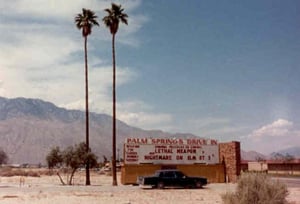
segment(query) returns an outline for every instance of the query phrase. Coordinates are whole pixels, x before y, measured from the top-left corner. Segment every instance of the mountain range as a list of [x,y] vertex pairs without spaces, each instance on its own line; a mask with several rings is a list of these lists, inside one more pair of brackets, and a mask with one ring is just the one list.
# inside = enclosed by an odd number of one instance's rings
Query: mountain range
[[[85,112],[77,110],[69,110],[62,108],[56,106],[52,103],[37,99],[18,98],[10,99],[0,97],[0,146],[8,155],[10,163],[29,163],[34,164],[41,163],[45,163],[45,157],[52,147],[58,146],[63,149],[68,146],[85,141]],[[90,124],[90,146],[93,152],[101,159],[103,156],[110,157],[112,152],[111,147],[112,123],[112,117],[105,114],[89,113]],[[136,138],[155,137],[196,137],[195,135],[189,134],[174,134],[168,133],[158,130],[143,130],[139,128],[129,126],[123,122],[118,120],[117,123],[117,142],[118,154],[121,158],[122,150],[122,145],[126,138],[132,137]]]
[[241,156],[242,160],[249,161],[255,161],[259,159],[270,160],[275,159],[278,154],[282,156],[290,155],[294,157],[296,159],[300,158],[300,147],[293,147],[285,149],[275,152],[270,153],[272,154],[266,155],[265,155],[255,151],[245,151],[241,150]]
[[[36,164],[40,163],[45,164],[45,158],[51,148],[58,146],[63,149],[68,146],[85,141],[85,112],[77,110],[69,110],[64,108],[58,107],[52,103],[37,99],[17,98],[11,99],[0,97],[0,146],[8,155],[10,163],[25,163]],[[110,157],[112,152],[111,148],[112,120],[111,116],[105,114],[89,113],[90,125],[90,146],[93,152],[98,156],[101,161],[102,156]],[[155,137],[187,138],[198,137],[192,134],[183,134],[179,133],[173,134],[157,130],[145,130],[135,127],[130,126],[119,120],[117,122],[117,141],[118,157],[122,156],[122,145],[126,138],[132,137],[136,138]],[[255,160],[258,155],[262,157],[259,153],[241,151],[242,158],[246,160]],[[300,156],[300,148],[294,148],[291,155]]]

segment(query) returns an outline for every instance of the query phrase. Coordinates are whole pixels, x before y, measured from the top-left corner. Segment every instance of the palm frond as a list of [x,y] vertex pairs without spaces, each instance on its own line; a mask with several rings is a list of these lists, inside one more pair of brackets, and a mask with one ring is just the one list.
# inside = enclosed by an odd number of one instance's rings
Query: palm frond
[[82,13],[77,14],[75,17],[75,22],[76,26],[78,29],[82,29],[82,34],[85,38],[88,35],[90,35],[92,31],[92,27],[96,25],[97,26],[99,26],[99,24],[96,19],[97,19],[97,17],[94,12],[88,9],[83,8],[82,11]]
[[125,13],[123,13],[124,9],[120,7],[122,6],[113,3],[112,2],[110,10],[109,8],[103,10],[107,12],[107,16],[106,16],[102,19],[104,23],[110,30],[112,34],[116,34],[118,30],[120,20],[123,23],[128,24],[127,17],[128,19],[128,15]]

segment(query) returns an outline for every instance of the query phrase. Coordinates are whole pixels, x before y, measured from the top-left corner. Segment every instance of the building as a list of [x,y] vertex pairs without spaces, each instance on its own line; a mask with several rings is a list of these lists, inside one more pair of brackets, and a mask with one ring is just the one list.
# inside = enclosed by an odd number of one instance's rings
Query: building
[[215,140],[199,138],[184,139],[178,138],[128,138],[124,144],[124,164],[121,170],[121,180],[122,184],[135,184],[138,176],[144,176],[153,174],[156,170],[163,169],[178,169],[190,176],[202,176],[207,178],[209,182],[213,183],[228,182],[236,182],[241,170],[240,142],[235,141],[226,143],[219,143]]

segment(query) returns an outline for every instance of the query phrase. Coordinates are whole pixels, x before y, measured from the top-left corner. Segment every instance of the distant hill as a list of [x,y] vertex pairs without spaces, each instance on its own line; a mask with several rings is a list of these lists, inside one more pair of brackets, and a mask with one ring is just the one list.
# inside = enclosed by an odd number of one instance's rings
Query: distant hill
[[275,152],[274,152],[269,156],[272,157],[276,155],[276,154],[280,154],[284,156],[287,155],[287,154],[292,156],[296,158],[300,158],[300,147],[293,147],[285,149]]
[[275,159],[276,155],[278,158],[278,154],[284,156],[288,155],[287,154],[292,156],[295,158],[300,158],[300,147],[294,147],[285,149],[275,152],[271,153],[270,155],[266,155],[259,153],[255,151],[245,151],[241,150],[241,156],[242,160],[251,161],[257,161],[258,158],[269,160],[271,159]]
[[268,158],[267,156],[262,154],[255,151],[245,151],[241,150],[241,156],[242,160],[251,161],[257,161],[259,157],[260,158],[262,159],[266,159]]
[[[62,108],[56,106],[52,103],[37,99],[31,99],[21,98],[9,99],[0,97],[0,146],[8,155],[11,163],[29,163],[34,164],[41,163],[45,163],[45,157],[51,148],[55,146],[65,147],[80,142],[85,141],[85,112],[77,110],[69,110]],[[111,155],[111,151],[112,119],[110,115],[102,114],[90,113],[90,145],[92,149],[101,160],[104,154],[108,159]],[[172,134],[157,130],[146,131],[139,128],[132,127],[120,121],[117,121],[117,147],[121,156],[122,143],[125,141],[125,138],[132,137],[196,137],[195,135],[189,134]]]
[[289,154],[295,157],[300,158],[300,147],[293,147],[279,151],[279,153],[283,154],[286,155],[284,154]]

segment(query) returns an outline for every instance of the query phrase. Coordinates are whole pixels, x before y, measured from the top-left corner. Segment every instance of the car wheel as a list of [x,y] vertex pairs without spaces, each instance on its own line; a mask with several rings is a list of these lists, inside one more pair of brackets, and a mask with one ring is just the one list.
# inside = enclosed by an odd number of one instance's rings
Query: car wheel
[[202,188],[203,186],[201,182],[199,181],[198,180],[195,184],[195,187],[198,188]]
[[158,182],[157,187],[159,189],[163,189],[165,185],[164,184],[163,182]]

